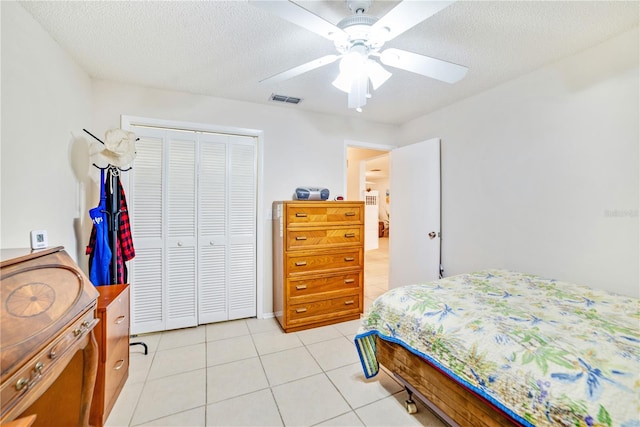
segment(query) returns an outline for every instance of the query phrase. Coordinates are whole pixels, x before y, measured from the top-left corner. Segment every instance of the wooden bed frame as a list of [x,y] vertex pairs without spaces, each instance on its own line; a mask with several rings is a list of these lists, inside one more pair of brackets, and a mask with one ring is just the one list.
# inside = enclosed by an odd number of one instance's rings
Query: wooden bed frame
[[457,424],[461,426],[519,426],[520,424],[506,415],[499,409],[483,398],[467,389],[443,373],[426,360],[412,353],[398,344],[386,341],[376,335],[376,351],[378,362],[398,378],[410,391],[415,392],[422,398],[427,399],[425,403],[433,409],[444,421],[453,425]]

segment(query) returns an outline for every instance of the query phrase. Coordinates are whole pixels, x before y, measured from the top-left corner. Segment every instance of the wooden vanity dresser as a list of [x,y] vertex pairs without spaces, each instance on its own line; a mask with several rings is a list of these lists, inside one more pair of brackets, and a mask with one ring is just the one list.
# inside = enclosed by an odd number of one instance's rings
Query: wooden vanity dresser
[[0,397],[1,407],[0,424],[35,414],[34,426],[87,426],[97,370],[98,354],[93,331],[98,321],[95,315],[98,293],[89,280],[61,246],[37,251],[3,249],[1,253],[0,362]]

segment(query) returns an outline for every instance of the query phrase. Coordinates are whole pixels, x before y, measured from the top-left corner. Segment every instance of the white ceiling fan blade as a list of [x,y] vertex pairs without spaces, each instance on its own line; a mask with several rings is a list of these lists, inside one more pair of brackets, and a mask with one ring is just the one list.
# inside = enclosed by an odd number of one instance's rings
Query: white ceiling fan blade
[[390,48],[383,51],[380,55],[380,61],[384,64],[393,67],[409,71],[449,83],[454,83],[464,78],[468,70],[467,67],[445,61],[394,48]]
[[260,83],[265,83],[274,84],[291,78],[334,62],[341,56],[333,54],[331,55],[327,55],[309,62],[282,72],[260,81]]
[[305,9],[297,4],[287,0],[248,0],[251,5],[258,7],[282,18],[301,27],[313,32],[323,37],[333,41],[335,36],[344,31],[324,19]]
[[388,33],[385,40],[390,40],[394,38],[452,4],[456,0],[442,1],[408,0],[402,1],[390,11],[376,22],[372,27],[374,31],[382,30],[388,28]]

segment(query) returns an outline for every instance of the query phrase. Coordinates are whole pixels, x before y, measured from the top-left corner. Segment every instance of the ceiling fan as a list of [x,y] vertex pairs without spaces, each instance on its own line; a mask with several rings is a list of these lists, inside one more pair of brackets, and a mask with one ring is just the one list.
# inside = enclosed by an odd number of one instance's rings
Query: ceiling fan
[[402,1],[380,19],[366,14],[371,5],[371,0],[345,0],[352,14],[335,25],[289,0],[266,1],[262,0],[248,0],[251,4],[326,38],[334,43],[337,53],[327,55],[264,79],[260,83],[277,83],[332,63],[340,59],[340,75],[332,82],[334,86],[348,94],[348,107],[361,112],[367,98],[371,97],[370,89],[376,90],[392,75],[381,64],[415,73],[449,83],[454,83],[460,80],[466,75],[468,68],[461,65],[395,48],[382,49],[384,44],[445,8],[455,1],[406,0]]

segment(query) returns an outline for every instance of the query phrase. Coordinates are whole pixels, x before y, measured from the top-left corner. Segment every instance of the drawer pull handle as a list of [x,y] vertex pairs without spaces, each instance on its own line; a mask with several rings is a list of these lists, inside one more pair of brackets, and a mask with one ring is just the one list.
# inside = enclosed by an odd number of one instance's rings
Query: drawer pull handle
[[345,301],[344,304],[346,305],[350,305],[354,304],[354,301],[352,300],[348,300],[350,301]]
[[37,362],[32,371],[29,379],[21,378],[17,381],[15,387],[17,391],[19,391],[25,388],[30,389],[42,376],[42,371],[44,368],[44,362]]
[[357,214],[354,212],[347,212],[346,211],[345,216],[354,216]]
[[20,378],[16,383],[15,387],[18,392],[24,388],[29,386],[29,380],[28,380],[24,378]]
[[350,262],[355,260],[355,258],[353,257],[345,257],[344,260],[346,262]]
[[345,233],[344,236],[346,238],[350,238],[355,237],[355,233]]
[[49,355],[50,359],[55,359],[58,355],[58,348],[61,344],[62,343],[58,343],[51,349]]
[[307,240],[307,237],[305,236],[296,236],[296,240]]
[[296,308],[296,313],[303,313],[307,311],[307,308],[298,308],[297,310]]
[[77,337],[81,335],[88,330],[91,325],[91,322],[87,321],[84,321],[80,326],[80,327],[73,330],[73,333],[74,337]]
[[307,264],[307,262],[305,261],[299,261],[295,262],[295,265],[298,266],[306,266]]
[[307,285],[297,285],[296,288],[296,290],[302,290],[307,289]]
[[117,324],[119,324],[123,322],[126,318],[126,316],[122,315],[115,319],[114,323]]
[[124,364],[125,360],[123,359],[119,359],[114,366],[113,370],[118,370],[122,368]]
[[345,279],[344,282],[346,284],[354,283],[355,281],[355,279]]
[[307,217],[307,214],[303,212],[297,212],[296,215],[296,217]]

